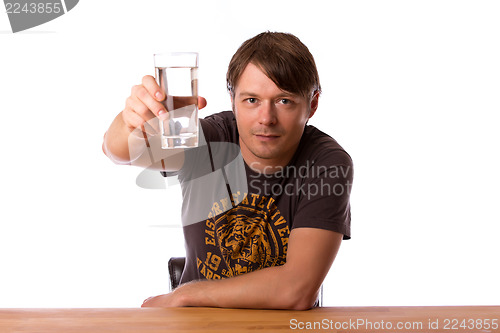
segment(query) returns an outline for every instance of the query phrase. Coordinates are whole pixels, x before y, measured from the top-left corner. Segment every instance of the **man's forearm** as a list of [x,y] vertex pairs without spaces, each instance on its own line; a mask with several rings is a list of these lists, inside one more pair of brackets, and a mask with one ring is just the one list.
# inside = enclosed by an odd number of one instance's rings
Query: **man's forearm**
[[233,308],[256,308],[305,310],[311,307],[316,299],[318,290],[315,286],[301,285],[304,281],[289,273],[286,266],[277,266],[263,269],[231,278],[220,280],[200,281],[184,284],[174,291],[173,295],[177,302],[176,306],[199,306]]
[[342,241],[343,234],[315,228],[298,228],[291,231],[289,239],[286,263],[281,266],[265,268],[252,272],[221,280],[194,282],[182,285],[171,293],[150,298],[142,304],[146,307],[163,307],[196,306],[245,308],[280,309],[289,309],[304,310],[312,307],[318,295],[318,291],[332,264]]
[[[165,150],[161,148],[160,136],[156,133],[150,134],[146,134],[141,128],[137,128],[132,131],[128,130],[124,123],[120,113],[115,119],[106,133],[103,142],[103,152],[114,162],[118,164],[127,164],[162,171],[175,171],[181,169],[184,159],[183,148]],[[148,132],[154,132],[150,124],[145,124],[151,130]]]
[[131,131],[127,129],[123,121],[122,114],[123,113],[119,113],[115,118],[110,126],[108,130],[105,134],[103,142],[103,150],[106,155],[114,162],[120,164],[126,164],[131,162],[128,142]]

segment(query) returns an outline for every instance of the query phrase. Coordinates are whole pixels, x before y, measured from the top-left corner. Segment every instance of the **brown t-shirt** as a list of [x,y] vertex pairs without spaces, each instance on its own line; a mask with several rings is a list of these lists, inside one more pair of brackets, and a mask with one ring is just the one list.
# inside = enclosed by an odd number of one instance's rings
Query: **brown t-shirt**
[[349,199],[353,176],[352,159],[335,140],[312,126],[306,127],[297,150],[289,164],[273,174],[259,174],[247,166],[240,155],[238,133],[233,113],[226,111],[201,119],[200,147],[186,151],[184,167],[177,173],[183,195],[182,219],[186,246],[186,264],[180,283],[203,279],[219,279],[234,276],[267,267],[285,264],[290,231],[295,228],[307,227],[331,230],[343,234],[345,239],[350,239],[350,206]]

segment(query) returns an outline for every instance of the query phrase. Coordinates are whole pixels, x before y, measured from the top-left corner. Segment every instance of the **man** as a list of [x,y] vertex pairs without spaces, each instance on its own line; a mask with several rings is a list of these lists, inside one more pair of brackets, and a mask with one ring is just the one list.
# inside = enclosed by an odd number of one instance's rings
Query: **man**
[[[258,35],[242,44],[229,63],[227,79],[233,110],[212,115],[200,121],[202,147],[207,147],[205,151],[194,149],[178,152],[163,152],[162,157],[144,161],[145,151],[158,146],[151,126],[158,115],[166,111],[162,103],[165,97],[152,76],[143,77],[142,85],[134,87],[124,109],[114,120],[105,136],[103,147],[106,154],[117,163],[140,164],[179,175],[183,191],[183,225],[186,242],[186,265],[179,287],[170,293],[148,298],[143,305],[164,307],[191,306],[287,309],[309,309],[314,305],[321,285],[333,262],[342,240],[350,238],[350,211],[349,198],[353,172],[351,159],[335,140],[307,123],[317,110],[321,89],[315,62],[307,47],[291,34],[266,32]],[[199,108],[205,107],[206,101],[199,97]],[[238,148],[236,153],[230,152],[231,142]],[[206,196],[211,204],[207,207],[202,201]]]

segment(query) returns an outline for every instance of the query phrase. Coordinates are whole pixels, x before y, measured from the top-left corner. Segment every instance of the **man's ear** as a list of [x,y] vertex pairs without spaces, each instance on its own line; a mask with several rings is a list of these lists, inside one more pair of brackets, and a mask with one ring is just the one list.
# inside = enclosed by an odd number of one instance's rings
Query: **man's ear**
[[309,118],[311,118],[313,116],[316,111],[318,107],[319,101],[319,92],[317,91],[315,91],[310,103],[310,113],[308,117]]

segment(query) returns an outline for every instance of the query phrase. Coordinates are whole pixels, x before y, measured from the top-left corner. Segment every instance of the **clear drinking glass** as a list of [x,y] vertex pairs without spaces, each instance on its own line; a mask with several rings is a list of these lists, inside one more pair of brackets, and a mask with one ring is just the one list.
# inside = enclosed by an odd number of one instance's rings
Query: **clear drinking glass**
[[177,52],[175,53],[169,53],[155,54],[154,58],[157,84],[165,91],[166,98],[163,103],[166,107],[167,113],[159,116],[160,130],[161,140],[163,149],[179,148],[189,148],[198,147],[198,53],[192,52]]

